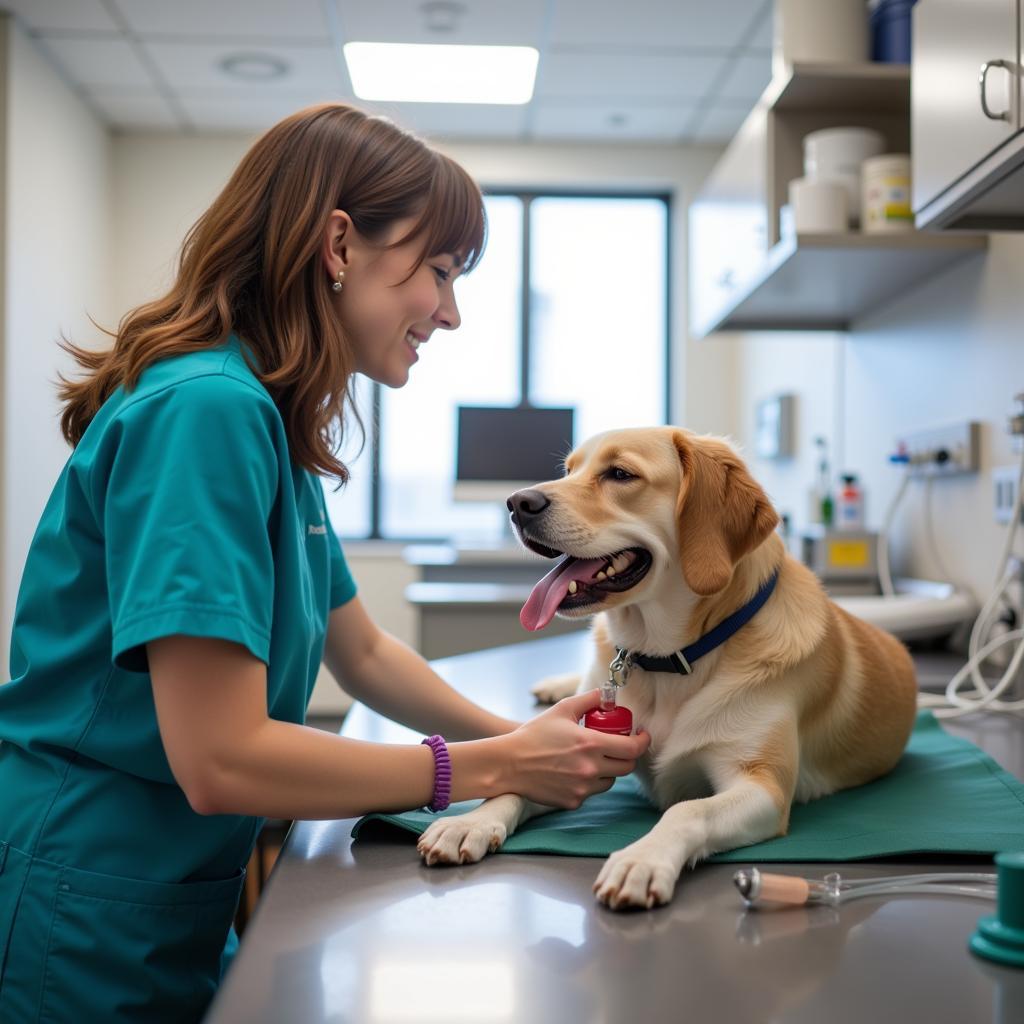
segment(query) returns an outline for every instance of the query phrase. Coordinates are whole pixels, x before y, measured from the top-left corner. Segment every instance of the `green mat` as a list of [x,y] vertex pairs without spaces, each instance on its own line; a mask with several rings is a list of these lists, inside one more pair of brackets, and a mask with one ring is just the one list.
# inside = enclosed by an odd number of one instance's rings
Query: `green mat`
[[[921,711],[903,757],[891,774],[873,783],[793,807],[788,835],[713,856],[711,861],[843,861],[915,853],[991,854],[999,851],[1024,849],[1024,786],[972,743],[946,734],[930,711]],[[506,841],[499,852],[605,856],[648,833],[660,815],[646,800],[636,779],[629,777],[619,780],[610,791],[591,798],[578,810],[553,812],[530,821]],[[351,832],[355,839],[370,822],[420,835],[438,815],[423,810],[398,814],[370,814],[358,821]],[[459,814],[479,805],[479,800],[452,805],[443,816]]]

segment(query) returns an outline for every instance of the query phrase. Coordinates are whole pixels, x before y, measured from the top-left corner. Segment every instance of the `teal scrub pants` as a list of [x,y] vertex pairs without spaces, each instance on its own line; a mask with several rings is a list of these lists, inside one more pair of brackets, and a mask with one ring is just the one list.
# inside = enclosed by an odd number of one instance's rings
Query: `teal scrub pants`
[[0,1007],[0,1019],[6,1024],[33,1022],[52,1024],[102,1024],[127,1021],[178,1024],[201,1019],[238,944],[231,924],[244,880],[244,871],[226,880],[171,884],[94,873],[33,857],[5,842],[0,842]]

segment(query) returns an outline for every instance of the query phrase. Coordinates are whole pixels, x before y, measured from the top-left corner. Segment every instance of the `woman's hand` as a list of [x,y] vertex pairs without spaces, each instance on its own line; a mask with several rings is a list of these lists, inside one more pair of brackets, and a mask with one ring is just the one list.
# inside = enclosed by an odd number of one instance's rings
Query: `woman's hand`
[[597,689],[564,699],[501,739],[509,745],[511,757],[507,790],[539,803],[560,808],[576,808],[589,796],[610,789],[616,778],[632,772],[639,757],[646,752],[650,744],[650,736],[645,731],[629,737],[609,735],[581,727],[578,722],[587,712],[599,706],[600,695]]

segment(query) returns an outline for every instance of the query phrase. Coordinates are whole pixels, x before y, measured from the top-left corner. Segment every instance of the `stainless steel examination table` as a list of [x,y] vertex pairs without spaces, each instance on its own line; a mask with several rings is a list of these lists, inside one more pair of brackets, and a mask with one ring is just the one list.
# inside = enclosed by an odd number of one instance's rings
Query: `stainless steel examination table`
[[[848,1024],[1024,1022],[1024,972],[980,962],[966,947],[980,915],[994,912],[991,903],[958,897],[909,896],[772,912],[744,912],[731,879],[737,864],[703,865],[681,877],[672,904],[651,912],[614,913],[596,904],[591,889],[600,859],[502,854],[459,868],[426,868],[419,863],[411,836],[349,839],[354,820],[295,823],[229,975],[207,1017],[209,1024],[276,1022],[386,1024],[405,1022],[544,1024],[657,1024],[661,1022]],[[535,713],[528,685],[545,675],[575,670],[589,655],[586,635],[569,635],[460,656],[433,663],[452,684],[498,713],[520,719]],[[947,728],[979,744],[1016,777],[1024,779],[1024,717],[974,716]],[[983,859],[843,863],[837,870],[851,877],[935,870],[995,870]],[[420,737],[356,706],[344,724],[344,736],[387,742],[418,742]],[[947,677],[958,665],[957,658],[931,655],[916,659],[923,681]],[[821,877],[836,864],[772,864],[771,870]]]

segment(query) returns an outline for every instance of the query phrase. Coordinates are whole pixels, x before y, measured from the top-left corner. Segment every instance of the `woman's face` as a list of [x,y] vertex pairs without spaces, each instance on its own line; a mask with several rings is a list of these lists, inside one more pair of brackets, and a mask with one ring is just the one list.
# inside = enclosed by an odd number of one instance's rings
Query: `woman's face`
[[[357,371],[377,382],[397,389],[408,381],[410,369],[422,353],[422,348],[436,329],[455,330],[461,322],[452,286],[460,271],[454,254],[429,255],[413,273],[412,269],[421,254],[421,240],[414,239],[393,249],[371,244],[359,236],[349,220],[332,249],[337,264],[327,269],[336,280],[338,268],[345,271],[343,290],[333,296],[339,317],[354,351]],[[402,238],[415,224],[412,218],[396,222],[382,243],[387,244]]]

